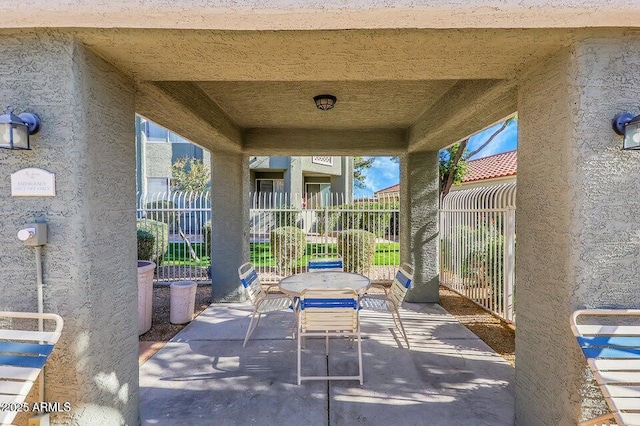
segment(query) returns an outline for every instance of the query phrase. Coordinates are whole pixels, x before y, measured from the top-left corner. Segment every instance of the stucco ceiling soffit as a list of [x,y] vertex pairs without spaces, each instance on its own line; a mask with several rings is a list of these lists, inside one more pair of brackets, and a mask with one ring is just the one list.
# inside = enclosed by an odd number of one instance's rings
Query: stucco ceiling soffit
[[427,151],[435,151],[461,140],[517,111],[517,90],[515,81],[509,80],[477,80],[475,81],[460,81],[454,86],[429,109],[408,129],[408,152]]
[[236,2],[204,0],[194,1],[140,0],[29,0],[29,7],[24,7],[24,0],[3,0],[3,8],[13,12],[0,14],[0,27],[65,27],[158,28],[264,30],[330,29],[349,28],[524,28],[535,28],[607,26],[637,26],[640,21],[640,10],[627,0],[563,0],[559,1],[505,0],[464,1],[454,0],[371,0],[364,2],[346,2],[342,0],[309,1],[269,0]]
[[212,151],[224,151],[241,152],[241,131],[217,105],[196,86],[190,83],[159,82],[157,83],[138,83],[136,94],[136,112],[203,147]]
[[394,81],[480,79],[513,79],[525,62],[545,57],[584,34],[606,33],[612,30],[538,29],[523,30],[503,29],[450,29],[446,30],[386,29],[320,31],[238,31],[130,29],[66,29],[108,62],[140,81],[251,81],[255,82],[310,81]]
[[406,133],[404,129],[337,130],[315,129],[254,129],[246,129],[244,135],[243,152],[249,155],[274,155],[291,156],[314,155],[399,155],[405,153],[407,148]]
[[[283,81],[279,82],[267,81],[254,82],[238,81],[201,82],[197,85],[222,108],[242,128],[253,128],[342,129],[349,130],[358,128],[366,130],[380,128],[395,129],[409,127],[421,114],[456,83],[451,80],[427,81]],[[336,107],[330,111],[324,112],[317,110],[312,96],[328,92],[337,97]]]

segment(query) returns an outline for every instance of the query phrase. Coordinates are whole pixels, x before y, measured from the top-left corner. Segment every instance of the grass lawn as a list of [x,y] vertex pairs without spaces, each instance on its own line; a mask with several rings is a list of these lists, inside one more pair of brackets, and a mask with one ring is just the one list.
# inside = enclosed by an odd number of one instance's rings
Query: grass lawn
[[199,259],[199,262],[192,259],[186,246],[184,243],[169,243],[168,249],[162,259],[161,265],[188,266],[199,266],[208,267],[210,264],[210,257],[205,255],[205,245],[202,243],[191,243],[192,247]]
[[[188,266],[199,266],[206,267],[210,265],[210,260],[209,256],[205,255],[205,245],[202,243],[192,243],[191,245],[196,254],[199,258],[199,262],[194,260],[190,257],[187,247],[182,243],[169,243],[168,251],[163,257],[161,265]],[[380,243],[376,244],[376,251],[374,259],[374,265],[394,265],[399,264],[399,243],[390,242],[392,243]],[[276,266],[271,254],[269,243],[250,243],[250,261],[256,266]],[[297,263],[301,266],[306,265],[310,257],[317,253],[333,253],[337,254],[337,244],[328,244],[325,248],[325,244],[308,243],[306,253]]]
[[[394,265],[399,264],[399,243],[380,243],[376,245],[376,252],[374,258],[374,265]],[[256,267],[263,266],[276,266],[270,250],[270,243],[252,243],[250,250],[250,260]],[[316,253],[332,253],[337,254],[337,244],[328,244],[326,247],[324,244],[308,243],[306,253],[296,264],[302,266],[306,265],[309,259]]]

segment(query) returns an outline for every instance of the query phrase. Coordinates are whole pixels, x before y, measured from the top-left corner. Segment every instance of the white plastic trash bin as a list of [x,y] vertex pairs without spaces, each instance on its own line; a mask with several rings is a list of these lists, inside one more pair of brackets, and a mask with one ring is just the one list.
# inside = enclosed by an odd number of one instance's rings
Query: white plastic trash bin
[[182,324],[192,321],[195,307],[195,301],[197,285],[194,281],[182,281],[180,282],[175,282],[170,285],[170,322],[173,324]]

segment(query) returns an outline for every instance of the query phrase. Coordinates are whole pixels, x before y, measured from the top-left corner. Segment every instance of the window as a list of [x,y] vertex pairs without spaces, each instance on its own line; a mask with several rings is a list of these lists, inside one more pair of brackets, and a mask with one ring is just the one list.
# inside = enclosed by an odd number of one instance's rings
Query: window
[[331,183],[305,183],[306,197],[306,208],[316,208],[331,205]]
[[168,130],[154,123],[149,121],[144,121],[144,129],[146,137],[148,142],[167,142],[169,139],[169,134]]
[[284,192],[284,179],[256,179],[256,188],[257,192],[264,193],[280,193]]
[[271,208],[280,207],[285,204],[286,198],[284,195],[284,179],[256,179],[256,190],[259,202],[265,208]]

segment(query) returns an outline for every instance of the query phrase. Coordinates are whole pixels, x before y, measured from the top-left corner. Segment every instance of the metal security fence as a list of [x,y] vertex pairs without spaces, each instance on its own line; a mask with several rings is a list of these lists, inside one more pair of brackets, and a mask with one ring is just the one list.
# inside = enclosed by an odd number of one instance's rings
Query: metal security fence
[[[309,260],[328,257],[342,257],[346,270],[363,273],[375,281],[391,281],[399,265],[399,202],[397,194],[382,198],[356,200],[348,204],[344,195],[319,192],[314,194],[259,193],[250,194],[250,232],[249,236],[250,258],[265,283],[275,283],[285,276],[305,271]],[[138,228],[150,232],[155,238],[152,260],[157,263],[155,282],[186,280],[209,281],[208,268],[211,263],[211,228],[224,225],[211,220],[211,204],[209,192],[195,193],[174,192],[139,195],[137,208]]]
[[310,259],[329,257],[342,257],[346,270],[366,275],[375,281],[386,281],[392,279],[399,264],[399,200],[397,196],[372,199],[359,199],[347,204],[345,195],[319,192],[312,194],[259,193],[251,194],[250,225],[250,259],[260,274],[262,282],[273,283],[288,275],[305,271]]
[[442,284],[465,296],[481,306],[509,322],[515,322],[514,294],[515,272],[515,212],[516,182],[497,185],[450,192],[444,199],[440,210],[441,259],[440,272],[440,280]]
[[211,206],[209,191],[203,192],[180,192],[145,194],[139,194],[137,202],[137,228],[151,233],[155,238],[152,260],[157,264],[154,282],[187,280],[198,281],[205,281],[209,280],[207,272],[210,264]]

